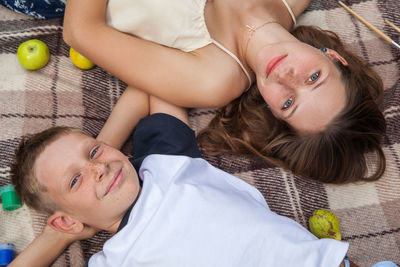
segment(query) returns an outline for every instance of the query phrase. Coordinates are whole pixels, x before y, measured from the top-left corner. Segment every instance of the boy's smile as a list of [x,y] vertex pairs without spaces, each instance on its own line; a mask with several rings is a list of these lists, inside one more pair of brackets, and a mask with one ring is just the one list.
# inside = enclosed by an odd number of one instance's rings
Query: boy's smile
[[107,187],[106,191],[104,195],[105,196],[111,191],[113,190],[121,184],[122,176],[122,170],[121,168],[112,179]]
[[63,135],[48,145],[38,157],[35,164],[35,173],[39,183],[47,188],[46,194],[56,202],[62,212],[83,223],[102,229],[114,232],[118,227],[125,212],[137,198],[140,188],[136,172],[126,156],[118,150],[100,142],[95,139],[78,131]]

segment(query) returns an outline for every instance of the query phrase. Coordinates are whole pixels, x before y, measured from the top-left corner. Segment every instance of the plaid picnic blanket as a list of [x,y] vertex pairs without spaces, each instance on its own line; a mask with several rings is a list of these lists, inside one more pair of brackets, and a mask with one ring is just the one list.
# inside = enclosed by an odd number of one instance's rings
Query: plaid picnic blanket
[[[314,210],[323,208],[333,211],[340,220],[343,239],[350,243],[348,257],[361,266],[370,266],[379,261],[390,260],[400,264],[400,83],[399,67],[400,50],[388,44],[358,21],[333,0],[318,1],[314,0],[299,20],[299,24],[314,25],[336,31],[348,44],[377,70],[383,79],[385,87],[384,112],[388,125],[383,147],[387,158],[387,171],[381,179],[372,183],[356,183],[345,185],[330,185],[313,182],[294,176],[289,172],[270,166],[259,159],[233,156],[213,157],[204,153],[206,159],[214,165],[242,179],[258,188],[262,193],[273,211],[293,219],[307,228],[308,219]],[[62,19],[40,20],[15,13],[0,5],[0,187],[10,183],[9,172],[14,150],[22,137],[55,125],[66,125],[79,127],[91,134],[97,135],[120,95],[126,87],[124,83],[98,67],[88,71],[82,71],[73,66],[68,56],[69,47],[62,40]],[[14,211],[0,211],[0,242],[10,242],[15,244],[19,253],[42,230],[46,217],[24,207]],[[347,2],[353,9],[396,41],[400,42],[400,34],[385,24],[383,19],[387,19],[400,27],[400,2],[396,0],[352,0]],[[51,58],[47,66],[37,71],[25,71],[17,61],[16,52],[19,44],[34,37],[43,41],[50,47]],[[100,250],[105,240],[111,236],[107,233],[101,232],[89,240],[73,243],[58,259],[53,266],[84,266],[87,259],[94,253]],[[215,114],[214,109],[192,109],[190,113],[190,120],[196,132],[203,128]]]

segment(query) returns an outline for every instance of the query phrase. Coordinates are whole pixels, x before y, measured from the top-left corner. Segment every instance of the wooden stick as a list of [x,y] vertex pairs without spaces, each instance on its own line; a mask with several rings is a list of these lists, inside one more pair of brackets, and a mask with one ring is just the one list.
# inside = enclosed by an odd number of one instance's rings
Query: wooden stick
[[391,22],[385,19],[384,21],[390,26],[394,29],[398,31],[399,32],[400,32],[400,28],[395,25]]
[[400,45],[395,42],[388,36],[377,28],[371,24],[355,12],[342,2],[340,0],[338,3],[343,7],[350,13],[353,15],[360,21],[376,33],[386,41],[394,45],[398,48],[400,49]]

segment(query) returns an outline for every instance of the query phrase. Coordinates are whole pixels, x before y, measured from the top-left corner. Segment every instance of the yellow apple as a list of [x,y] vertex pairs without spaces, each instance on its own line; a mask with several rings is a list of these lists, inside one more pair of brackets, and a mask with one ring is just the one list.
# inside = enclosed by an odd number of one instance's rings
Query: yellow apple
[[71,47],[69,52],[71,61],[75,64],[74,65],[81,69],[86,70],[93,68],[95,65],[95,64],[81,54]]

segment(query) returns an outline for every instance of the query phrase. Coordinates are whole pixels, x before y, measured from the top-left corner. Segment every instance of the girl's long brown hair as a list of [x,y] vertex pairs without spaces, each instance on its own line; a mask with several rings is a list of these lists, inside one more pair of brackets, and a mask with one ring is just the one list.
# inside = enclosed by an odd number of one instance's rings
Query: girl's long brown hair
[[[386,123],[380,108],[383,95],[383,84],[377,73],[357,56],[346,49],[343,43],[335,33],[312,26],[299,26],[291,33],[299,40],[317,48],[325,47],[335,50],[347,60],[349,66],[344,66],[340,63],[336,64],[339,69],[346,88],[347,98],[347,103],[345,107],[330,123],[322,132],[311,134],[300,134],[291,129],[284,121],[277,120],[267,108],[264,100],[255,86],[238,98],[226,106],[218,110],[217,114],[206,128],[199,133],[198,140],[201,147],[212,155],[230,154],[249,155],[256,155],[270,163],[289,170],[298,175],[322,182],[339,183],[361,180],[371,181],[379,179],[385,171],[386,163],[381,144],[386,127]],[[376,155],[376,165],[373,169],[372,173],[368,174],[367,161],[364,155],[370,151]]]

